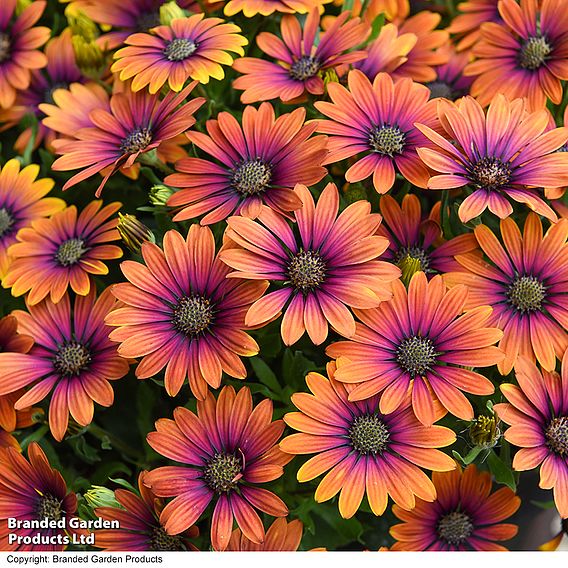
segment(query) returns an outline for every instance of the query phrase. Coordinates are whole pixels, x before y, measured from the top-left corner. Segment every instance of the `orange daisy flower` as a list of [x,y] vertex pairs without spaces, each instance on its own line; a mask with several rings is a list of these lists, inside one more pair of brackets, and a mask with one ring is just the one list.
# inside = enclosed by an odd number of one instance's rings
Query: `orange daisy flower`
[[22,10],[19,16],[15,16],[17,0],[2,0],[0,7],[0,108],[9,108],[15,103],[17,91],[26,90],[29,86],[31,78],[31,70],[45,67],[47,63],[46,55],[38,50],[50,37],[51,31],[48,27],[31,27],[39,20],[43,13],[47,3],[42,0],[36,0]]
[[485,107],[497,93],[503,93],[510,99],[524,97],[528,98],[530,108],[534,110],[544,108],[548,98],[555,104],[560,104],[563,96],[562,81],[568,80],[568,13],[564,0],[531,0],[521,0],[520,6],[515,0],[499,0],[498,9],[504,23],[484,23],[481,28],[481,40],[473,47],[473,53],[478,59],[466,67],[465,74],[477,77],[472,86],[471,93]]
[[286,518],[277,518],[266,531],[263,544],[259,544],[255,543],[245,536],[240,528],[235,529],[231,535],[226,551],[261,552],[297,551],[301,541],[303,533],[303,523],[299,520],[294,520],[288,523]]
[[405,510],[397,505],[393,505],[393,514],[404,523],[395,525],[390,528],[390,535],[398,541],[390,548],[394,551],[506,551],[507,549],[496,542],[509,540],[518,533],[517,525],[502,522],[515,513],[520,506],[522,500],[510,489],[505,487],[491,493],[492,486],[491,475],[487,472],[480,472],[475,465],[471,463],[463,472],[459,466],[453,471],[441,473],[433,472],[432,479],[438,497],[430,503],[419,498],[413,511]]
[[10,159],[0,170],[0,279],[6,274],[10,261],[7,250],[10,246],[16,242],[16,235],[21,228],[27,227],[34,221],[61,211],[65,206],[65,202],[59,198],[45,197],[53,187],[54,181],[46,178],[37,179],[40,167],[33,164],[22,168],[18,159]]
[[481,37],[481,25],[487,22],[494,22],[498,23],[502,22],[498,7],[498,1],[494,0],[470,0],[459,3],[457,7],[460,13],[453,18],[447,30],[450,34],[456,34],[459,39],[456,47],[458,51],[465,51],[472,47]]
[[193,394],[199,399],[206,399],[209,384],[214,388],[219,388],[223,372],[235,378],[245,379],[247,371],[239,357],[256,355],[260,349],[257,344],[245,331],[245,315],[250,305],[262,295],[269,283],[263,281],[252,282],[241,279],[227,279],[230,268],[223,264],[215,254],[215,240],[210,228],[193,224],[185,239],[175,230],[167,231],[163,240],[163,250],[150,242],[143,242],[141,252],[145,264],[132,261],[124,261],[120,266],[128,282],[114,285],[111,292],[126,305],[116,310],[107,317],[107,324],[118,327],[110,335],[111,339],[121,343],[117,351],[126,358],[142,358],[136,369],[136,376],[141,379],[152,377],[165,367],[165,387],[168,394],[175,397],[187,377]]
[[150,33],[137,33],[130,36],[125,40],[126,47],[118,50],[113,57],[118,60],[111,66],[111,72],[120,73],[120,79],[124,81],[133,78],[131,85],[132,91],[138,91],[148,86],[150,94],[157,93],[166,82],[173,91],[180,91],[189,78],[208,84],[210,77],[220,80],[224,78],[225,74],[221,64],[232,66],[233,58],[228,51],[244,56],[242,47],[249,42],[239,34],[240,28],[219,18],[204,18],[204,14],[195,14],[190,17],[174,19],[169,26],[159,26],[152,29]]
[[[292,14],[296,13],[303,14],[307,13],[315,6],[320,8],[322,4],[330,2],[332,0],[229,0],[225,5],[223,12],[227,16],[232,16],[242,11],[245,18],[250,18],[256,15],[268,16],[276,12],[287,14]],[[218,0],[206,0],[210,3],[218,3]]]
[[149,472],[144,481],[157,496],[175,498],[165,506],[160,516],[160,521],[169,535],[180,534],[197,521],[210,503],[214,504],[211,526],[211,540],[214,550],[222,551],[228,547],[235,520],[246,538],[259,545],[265,541],[265,530],[257,510],[275,517],[284,517],[289,513],[285,503],[272,492],[259,486],[283,476],[283,467],[293,458],[280,450],[277,445],[285,426],[282,420],[272,421],[273,408],[271,400],[265,399],[254,408],[250,390],[245,386],[236,393],[233,387],[224,387],[217,400],[209,391],[204,401],[197,401],[197,415],[182,406],[174,409],[174,420],[161,419],[156,422],[156,431],[148,434],[147,442],[158,453],[183,465],[160,467]]
[[556,187],[568,184],[568,153],[556,151],[568,141],[568,128],[558,128],[547,131],[548,115],[545,110],[529,113],[526,109],[524,100],[509,101],[502,95],[497,95],[485,113],[478,101],[468,96],[455,103],[442,99],[438,106],[438,116],[448,138],[442,137],[430,127],[417,123],[416,127],[435,144],[435,148],[419,148],[418,153],[423,162],[438,173],[428,181],[428,189],[450,189],[468,186],[474,191],[464,199],[458,210],[459,219],[465,223],[478,216],[487,208],[501,219],[510,216],[514,209],[508,199],[526,204],[534,211],[553,220],[558,217],[541,196],[543,186]]
[[299,482],[309,481],[328,471],[316,490],[314,499],[318,502],[327,501],[339,493],[338,506],[342,517],[351,518],[357,511],[365,494],[374,515],[382,515],[386,508],[389,496],[404,509],[412,509],[415,505],[415,496],[431,502],[436,498],[435,488],[420,467],[437,471],[446,471],[455,468],[455,461],[438,449],[452,444],[456,438],[453,430],[440,426],[425,427],[416,420],[408,404],[386,415],[379,408],[379,398],[375,396],[361,402],[350,401],[351,385],[346,385],[334,380],[335,364],[330,362],[327,368],[329,379],[317,373],[309,373],[305,380],[312,394],[296,393],[292,395],[292,402],[301,411],[285,414],[284,422],[301,433],[291,435],[280,442],[280,449],[291,454],[316,454],[300,467],[297,476]]
[[561,374],[546,371],[540,372],[534,363],[520,356],[515,366],[515,375],[519,386],[504,383],[500,388],[508,403],[496,404],[494,408],[501,420],[511,425],[504,433],[505,440],[520,448],[516,453],[513,460],[513,468],[518,471],[532,470],[540,466],[540,487],[544,489],[553,489],[554,501],[560,515],[564,519],[568,519],[568,349],[563,356]]
[[468,289],[465,285],[447,291],[441,276],[434,276],[429,282],[423,272],[417,272],[412,278],[407,291],[400,280],[393,283],[393,299],[371,310],[354,310],[361,323],[356,323],[356,332],[350,340],[333,343],[325,352],[332,357],[338,358],[335,378],[341,382],[357,384],[349,393],[350,400],[363,400],[380,392],[380,412],[388,414],[404,405],[410,393],[412,400],[412,407],[418,419],[425,425],[431,425],[436,419],[435,402],[439,402],[450,413],[465,420],[472,420],[474,415],[472,406],[462,391],[478,395],[488,395],[494,393],[494,387],[490,380],[466,367],[488,367],[494,365],[504,357],[502,351],[492,345],[504,335],[498,328],[488,327],[492,309],[488,304],[463,313],[468,296]]
[[102,208],[102,201],[93,201],[78,215],[76,206],[71,206],[55,214],[49,219],[37,219],[31,222],[31,227],[21,229],[16,236],[18,242],[9,248],[8,253],[13,259],[2,282],[3,288],[11,288],[12,295],[17,297],[29,292],[27,302],[31,305],[35,305],[49,295],[54,303],[59,302],[70,286],[74,292],[80,295],[87,295],[91,288],[91,275],[103,275],[109,272],[103,261],[120,258],[122,254],[120,247],[106,243],[121,239],[116,229],[118,218],[108,219],[121,207],[121,203],[113,203]]
[[515,222],[509,218],[500,222],[501,240],[484,224],[476,227],[475,235],[479,244],[490,262],[468,255],[459,255],[455,258],[462,266],[461,271],[445,274],[444,279],[449,287],[466,284],[470,289],[466,308],[489,304],[494,307],[489,323],[500,328],[504,333],[499,345],[506,357],[498,363],[498,370],[505,375],[511,371],[519,355],[538,361],[545,370],[554,371],[556,358],[560,359],[568,347],[568,245],[568,219],[563,219],[550,227],[544,236],[542,223],[538,215],[532,213],[526,218],[523,235]]
[[315,107],[331,120],[318,121],[317,131],[331,135],[328,141],[329,153],[324,163],[329,164],[363,153],[363,157],[354,163],[345,174],[346,181],[353,183],[372,176],[375,189],[380,193],[385,193],[394,185],[396,167],[405,178],[418,187],[426,187],[430,174],[416,152],[418,147],[433,145],[413,124],[426,121],[432,129],[437,127],[436,109],[437,101],[429,101],[430,89],[407,78],[394,83],[392,77],[385,73],[379,73],[372,83],[360,70],[352,70],[348,76],[348,89],[337,83],[329,83],[328,92],[332,102],[316,102]]

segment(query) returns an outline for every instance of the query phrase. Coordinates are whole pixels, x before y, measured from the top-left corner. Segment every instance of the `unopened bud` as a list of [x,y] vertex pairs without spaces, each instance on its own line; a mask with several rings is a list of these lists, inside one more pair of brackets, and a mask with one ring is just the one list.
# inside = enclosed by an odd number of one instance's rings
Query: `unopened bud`
[[501,435],[500,429],[498,427],[497,417],[493,416],[479,415],[472,423],[469,430],[470,439],[475,446],[486,448],[491,448],[495,446]]
[[72,37],[72,41],[76,62],[78,66],[85,75],[92,78],[98,78],[104,68],[106,60],[103,50],[99,47],[95,41],[87,41],[81,36],[77,35]]
[[185,13],[178,5],[175,1],[171,1],[162,5],[159,10],[160,24],[169,26],[172,20],[186,17]]
[[148,242],[155,243],[155,237],[151,230],[142,223],[133,215],[128,214],[124,215],[119,212],[119,222],[117,229],[125,245],[133,252],[139,252],[143,243]]
[[173,188],[163,185],[154,185],[151,189],[149,193],[149,200],[152,205],[162,206],[166,205],[168,200],[174,192]]
[[330,83],[337,83],[339,82],[339,78],[336,71],[334,69],[330,68],[331,69],[327,69],[320,71],[320,76],[322,79],[325,87]]
[[82,12],[74,10],[69,10],[69,7],[65,12],[73,37],[74,36],[79,36],[88,42],[94,41],[100,34],[99,30],[94,21],[89,18]]
[[84,497],[90,507],[94,508],[101,507],[120,507],[120,506],[115,497],[114,491],[102,486],[93,485],[84,495]]
[[411,256],[407,254],[407,255],[400,260],[397,264],[401,271],[402,272],[401,277],[402,282],[408,287],[413,276],[417,272],[421,271],[421,264],[420,260]]

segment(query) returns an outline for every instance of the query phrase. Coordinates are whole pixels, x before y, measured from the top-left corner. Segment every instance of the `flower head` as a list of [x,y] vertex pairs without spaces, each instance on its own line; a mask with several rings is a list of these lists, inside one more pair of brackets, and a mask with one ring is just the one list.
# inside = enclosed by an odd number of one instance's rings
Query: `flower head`
[[216,401],[209,391],[204,401],[197,401],[197,415],[182,406],[174,410],[174,420],[162,419],[156,422],[156,431],[147,435],[149,445],[160,454],[184,465],[160,467],[148,473],[144,481],[156,495],[163,497],[175,497],[162,511],[160,521],[169,535],[178,535],[197,521],[210,502],[215,502],[211,525],[211,539],[214,550],[224,550],[229,546],[234,519],[246,538],[259,545],[265,541],[265,530],[256,509],[273,516],[282,517],[287,515],[288,509],[279,496],[257,485],[275,480],[283,474],[283,467],[292,458],[278,449],[277,443],[284,429],[283,420],[272,421],[272,402],[266,398],[254,408],[250,391],[247,387],[241,388],[237,394],[232,387],[224,387]]
[[[108,171],[96,192],[97,197],[110,176],[123,166],[128,168],[132,166],[140,154],[150,151],[189,129],[195,122],[193,115],[206,100],[200,97],[184,102],[197,83],[193,82],[178,93],[170,92],[162,99],[145,91],[135,93],[129,90],[112,95],[109,109],[96,108],[89,113],[89,119],[92,124],[75,132],[73,139],[63,138],[54,141],[53,145],[60,157],[52,164],[55,171],[82,170],[70,178],[63,187],[64,191],[108,167]],[[67,114],[75,115],[77,109],[63,109],[60,120]]]
[[66,546],[62,537],[74,530],[70,529],[33,529],[40,534],[41,543],[9,542],[9,535],[14,533],[19,537],[31,537],[32,533],[26,529],[9,529],[7,518],[19,520],[35,520],[40,521],[46,518],[56,522],[66,517],[68,523],[77,510],[77,499],[75,494],[67,491],[67,486],[60,472],[51,466],[44,452],[36,442],[32,442],[28,449],[28,460],[13,448],[0,450],[0,546],[2,550],[62,551]]
[[351,336],[355,330],[355,323],[348,306],[363,309],[377,306],[382,301],[391,297],[389,283],[399,276],[400,271],[391,264],[377,260],[388,244],[387,239],[374,235],[381,220],[380,215],[370,214],[370,204],[365,201],[356,202],[339,214],[339,195],[335,184],[327,184],[316,205],[310,191],[304,186],[297,186],[296,191],[302,202],[302,208],[296,211],[297,233],[278,215],[265,207],[256,222],[244,217],[229,217],[226,238],[238,244],[221,252],[221,260],[236,270],[230,277],[270,280],[279,284],[279,289],[266,295],[251,306],[246,317],[246,324],[253,326],[262,325],[276,318],[284,311],[281,328],[282,337],[287,346],[296,343],[306,330],[314,344],[321,344],[328,336],[328,324],[342,335]]
[[498,92],[510,98],[527,97],[530,109],[537,110],[544,108],[548,97],[554,104],[561,104],[563,94],[562,81],[568,80],[568,13],[565,8],[564,0],[521,0],[520,4],[514,0],[499,0],[497,7],[503,23],[488,22],[481,26],[481,40],[473,47],[473,53],[478,59],[467,66],[465,73],[476,77],[470,92],[485,107]]
[[330,83],[327,88],[332,102],[316,102],[315,107],[331,120],[319,121],[318,131],[331,135],[328,144],[329,154],[324,163],[332,163],[361,154],[365,154],[347,170],[345,177],[348,182],[360,181],[372,175],[375,189],[380,193],[386,193],[394,184],[396,167],[412,184],[425,188],[430,174],[417,154],[416,149],[424,145],[432,145],[424,135],[413,125],[417,122],[425,122],[433,128],[437,127],[436,110],[436,101],[428,101],[430,92],[425,86],[414,83],[409,79],[402,79],[395,83],[388,73],[379,73],[372,83],[360,70],[352,70],[348,76],[349,91],[338,83]]
[[7,161],[0,170],[0,278],[6,274],[10,261],[7,249],[16,242],[16,235],[21,228],[29,226],[33,221],[53,214],[65,208],[65,202],[61,199],[50,197],[45,197],[53,187],[54,183],[52,179],[37,179],[40,170],[39,166],[34,164],[21,168],[20,162],[15,158]]
[[12,258],[8,271],[2,282],[3,288],[11,288],[12,295],[17,297],[29,292],[27,302],[31,305],[36,304],[49,295],[54,303],[58,303],[70,286],[76,294],[86,295],[92,287],[92,275],[108,274],[108,269],[103,261],[122,257],[122,251],[119,246],[107,244],[120,238],[116,227],[119,219],[109,219],[120,207],[121,203],[113,203],[101,208],[102,201],[93,201],[78,214],[75,206],[71,206],[55,214],[49,219],[37,219],[31,222],[31,227],[21,229],[17,234],[17,243],[9,248],[8,253]]
[[0,394],[7,394],[24,387],[31,387],[15,404],[16,409],[26,408],[44,399],[52,392],[49,410],[49,425],[55,440],[62,440],[67,429],[69,414],[83,427],[91,423],[94,411],[94,401],[107,408],[113,404],[113,390],[109,381],[120,379],[128,372],[129,365],[127,360],[120,357],[113,342],[108,339],[110,329],[104,322],[105,316],[115,308],[116,301],[107,290],[97,300],[93,289],[87,296],[77,296],[72,306],[68,295],[64,295],[57,305],[48,299],[37,305],[28,305],[28,312],[14,311],[20,330],[34,339],[35,344],[28,353],[0,353]]
[[[256,15],[268,16],[276,12],[286,14],[292,14],[296,13],[303,14],[310,12],[314,7],[321,8],[321,5],[329,2],[332,0],[229,0],[225,5],[223,12],[227,16],[232,16],[242,11],[245,18],[250,18]],[[219,0],[206,0],[210,3],[214,3]]]
[[46,1],[38,0],[32,3],[21,12],[19,16],[14,17],[17,0],[3,0],[0,9],[0,108],[10,108],[15,102],[17,92],[26,90],[29,86],[31,78],[31,70],[45,67],[47,60],[46,56],[38,50],[50,37],[51,30],[46,27],[32,27],[40,18],[46,6]]
[[553,489],[555,504],[562,518],[568,518],[568,349],[563,357],[561,373],[545,371],[540,372],[533,362],[520,356],[514,368],[518,386],[511,384],[503,384],[500,388],[508,402],[495,405],[495,410],[501,419],[511,426],[504,431],[505,440],[520,448],[516,453],[513,460],[513,468],[519,472],[534,469],[540,466],[540,487],[544,489]]
[[120,507],[97,507],[94,511],[97,517],[110,521],[119,521],[121,528],[113,529],[103,529],[95,531],[95,546],[110,551],[173,551],[198,550],[190,540],[198,535],[200,530],[195,526],[190,526],[185,532],[175,535],[168,534],[160,521],[160,515],[165,504],[163,499],[158,498],[144,483],[148,472],[143,470],[139,475],[138,482],[139,494],[123,489],[118,489],[113,493]]
[[279,97],[283,102],[299,98],[307,92],[314,95],[324,94],[324,82],[322,75],[328,70],[347,69],[347,65],[365,57],[365,51],[350,51],[365,40],[370,31],[369,25],[358,18],[348,19],[351,14],[347,11],[342,13],[325,32],[321,33],[316,44],[316,37],[319,31],[320,17],[319,11],[315,7],[306,18],[303,31],[297,18],[292,15],[284,15],[281,22],[281,38],[270,33],[262,32],[257,37],[257,44],[263,52],[278,60],[276,63],[253,57],[247,57],[236,60],[233,67],[245,76],[236,78],[233,84],[234,88],[245,90],[240,99],[245,104]]
[[121,355],[130,358],[142,357],[136,369],[137,378],[144,379],[153,376],[165,367],[165,386],[169,396],[175,396],[180,390],[187,376],[193,394],[201,400],[207,396],[207,384],[218,389],[223,372],[235,378],[245,378],[247,373],[240,357],[256,355],[260,347],[245,331],[245,314],[251,304],[261,296],[268,284],[264,281],[250,282],[239,279],[226,279],[230,270],[215,254],[215,241],[210,228],[192,225],[185,240],[177,231],[171,230],[164,235],[163,249],[149,242],[143,243],[141,250],[145,265],[131,260],[123,262],[121,268],[128,282],[116,284],[112,289],[113,294],[126,305],[110,313],[106,321],[117,328],[110,335],[111,339],[121,343],[118,350]]
[[525,204],[538,213],[554,220],[556,215],[540,196],[536,188],[545,186],[558,187],[568,184],[568,153],[556,152],[568,139],[568,128],[558,128],[545,132],[548,121],[548,114],[545,110],[532,113],[527,112],[524,101],[520,99],[509,101],[501,93],[495,97],[485,114],[478,101],[468,96],[455,103],[441,100],[438,107],[439,118],[446,132],[447,140],[429,127],[417,123],[417,127],[437,146],[433,148],[419,148],[418,152],[423,161],[437,173],[428,182],[428,187],[434,189],[446,189],[468,186],[474,190],[461,204],[458,212],[461,221],[465,223],[481,214],[486,208],[502,219],[509,216],[514,210],[508,199]]
[[266,552],[271,551],[275,552],[280,551],[297,551],[303,534],[303,523],[298,519],[287,522],[286,518],[277,518],[266,531],[264,541],[262,544],[255,543],[245,536],[240,528],[236,528],[232,533],[229,543],[226,549],[228,551]]
[[419,498],[413,511],[407,511],[396,505],[393,506],[393,512],[403,523],[391,527],[390,534],[397,540],[390,550],[417,551],[503,551],[507,549],[495,541],[507,541],[517,534],[518,529],[516,525],[501,522],[515,513],[522,502],[509,488],[505,487],[491,493],[492,486],[491,475],[487,472],[480,472],[472,463],[463,472],[459,466],[453,471],[441,473],[433,472],[432,479],[438,497],[430,503]]
[[468,295],[468,288],[464,286],[447,291],[440,275],[434,276],[429,282],[422,271],[413,276],[407,291],[400,281],[393,282],[393,299],[371,310],[354,310],[361,323],[356,323],[356,332],[351,340],[334,343],[326,350],[329,355],[338,359],[335,378],[341,382],[357,384],[349,393],[350,400],[363,400],[380,392],[380,412],[388,414],[401,407],[411,394],[413,411],[422,424],[431,425],[436,419],[436,404],[440,403],[447,411],[462,419],[470,420],[474,417],[473,408],[462,392],[484,395],[494,393],[494,386],[486,377],[464,367],[486,367],[494,365],[503,358],[503,353],[493,345],[502,337],[502,332],[488,324],[492,309],[488,304],[463,313]]
[[382,515],[386,508],[389,496],[404,509],[413,509],[416,496],[431,502],[437,497],[434,487],[421,468],[438,471],[446,471],[455,468],[455,461],[436,448],[448,446],[455,441],[455,434],[450,429],[439,426],[425,427],[416,420],[408,404],[387,415],[379,411],[379,398],[375,396],[361,402],[353,402],[348,399],[353,385],[344,385],[334,379],[335,364],[331,362],[328,366],[329,379],[317,373],[309,373],[305,380],[312,394],[298,393],[292,394],[292,402],[301,411],[286,414],[284,419],[287,424],[300,432],[287,437],[280,444],[281,450],[293,454],[317,454],[301,466],[297,475],[299,481],[307,482],[328,471],[316,490],[315,497],[316,502],[327,501],[339,493],[339,511],[343,518],[351,518],[357,511],[365,494],[374,515]]
[[133,78],[131,85],[133,92],[148,86],[150,94],[157,93],[166,82],[173,91],[180,91],[189,78],[208,84],[210,76],[220,80],[224,78],[224,71],[221,65],[232,65],[233,58],[228,51],[244,56],[243,46],[248,42],[244,37],[238,34],[240,28],[219,18],[204,18],[204,14],[195,14],[190,17],[174,19],[169,26],[159,26],[152,29],[151,33],[137,33],[130,36],[125,40],[126,46],[116,52],[114,56],[117,60],[110,69],[114,72],[120,72],[120,79],[124,81]]
[[470,253],[478,248],[477,242],[473,234],[462,234],[448,241],[443,240],[440,222],[440,202],[435,205],[427,218],[423,218],[420,201],[416,195],[406,194],[400,206],[391,195],[382,196],[380,202],[380,211],[384,219],[376,233],[389,239],[389,248],[383,253],[382,258],[402,267],[408,257],[418,260],[418,269],[430,276],[454,270],[460,270],[460,265],[454,259],[454,255]]
[[175,216],[173,221],[180,221],[197,217],[205,214],[200,224],[211,224],[222,220],[233,214],[257,217],[264,203],[281,214],[301,207],[301,202],[293,190],[296,183],[315,184],[326,175],[326,169],[322,165],[326,152],[326,137],[320,136],[311,137],[316,128],[316,123],[304,124],[306,110],[302,108],[276,118],[271,103],[262,103],[258,109],[251,106],[245,107],[241,126],[233,115],[227,112],[221,112],[216,120],[207,121],[207,135],[200,132],[191,132],[186,135],[196,146],[214,158],[214,162],[196,157],[183,159],[176,164],[177,173],[166,177],[165,183],[174,187],[182,187],[168,201],[168,205],[182,208]]
[[462,267],[460,271],[447,274],[444,278],[449,286],[464,284],[470,288],[466,308],[489,304],[494,307],[490,322],[504,332],[499,345],[506,357],[497,364],[501,374],[509,374],[520,354],[532,360],[536,358],[545,370],[554,371],[556,358],[560,359],[568,347],[566,307],[568,295],[568,264],[566,260],[568,252],[568,219],[563,219],[549,228],[544,236],[541,219],[532,212],[525,220],[523,235],[515,222],[509,218],[502,221],[500,226],[501,240],[488,227],[480,224],[475,230],[475,235],[488,260],[468,255],[459,255],[455,258]]

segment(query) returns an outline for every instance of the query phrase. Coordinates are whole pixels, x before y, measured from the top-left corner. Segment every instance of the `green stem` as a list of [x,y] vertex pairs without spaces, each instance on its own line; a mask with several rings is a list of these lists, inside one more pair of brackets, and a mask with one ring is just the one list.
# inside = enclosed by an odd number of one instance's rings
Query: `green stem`
[[142,465],[144,458],[143,454],[128,445],[113,434],[107,431],[94,423],[91,423],[88,428],[88,432],[101,441],[108,441],[116,449],[133,460],[139,465]]
[[140,154],[138,158],[139,162],[147,166],[155,168],[159,170],[168,175],[174,173],[173,169],[159,159],[155,150],[146,153]]

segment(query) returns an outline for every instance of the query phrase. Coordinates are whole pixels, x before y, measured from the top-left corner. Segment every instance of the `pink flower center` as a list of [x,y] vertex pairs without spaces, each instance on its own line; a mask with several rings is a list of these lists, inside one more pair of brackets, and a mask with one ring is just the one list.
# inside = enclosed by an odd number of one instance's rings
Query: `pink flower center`
[[416,336],[403,339],[398,348],[396,357],[397,361],[401,368],[412,376],[421,375],[428,371],[435,362],[438,354],[435,349],[433,342],[428,338]]
[[519,64],[522,68],[530,70],[535,70],[541,67],[545,62],[553,49],[544,36],[536,36],[529,38],[522,43],[519,55]]
[[210,300],[201,296],[188,296],[180,299],[178,305],[174,310],[172,322],[176,330],[190,337],[194,337],[207,330],[213,321],[214,317],[214,307]]
[[325,281],[326,264],[322,257],[316,252],[310,250],[304,251],[302,250],[293,257],[288,266],[288,275],[291,283],[297,289],[306,292],[310,291],[320,286]]
[[203,470],[203,478],[210,488],[218,493],[227,492],[233,489],[237,484],[237,478],[242,471],[242,466],[241,459],[234,454],[218,453],[208,461]]
[[84,245],[84,240],[77,238],[71,238],[60,244],[54,258],[58,264],[64,267],[67,267],[76,264],[88,249]]
[[0,32],[0,63],[1,63],[9,59],[10,55],[11,45],[10,38],[7,34]]
[[557,454],[561,456],[568,456],[568,417],[565,416],[559,417],[553,419],[545,430],[545,435],[548,447]]
[[163,52],[167,60],[177,62],[185,60],[195,53],[197,49],[197,43],[187,38],[175,38],[169,42],[168,42]]
[[546,297],[546,288],[535,276],[521,276],[514,280],[507,291],[507,295],[510,303],[521,313],[526,313],[541,310],[542,304]]
[[317,58],[305,55],[291,65],[289,73],[292,78],[299,81],[304,81],[316,75],[319,71],[321,64]]
[[437,529],[438,534],[441,539],[452,545],[457,545],[463,543],[472,534],[474,527],[469,516],[462,512],[454,511],[441,518],[438,524]]
[[368,414],[356,417],[348,431],[348,434],[353,448],[362,454],[377,453],[381,453],[386,449],[390,434],[388,428],[377,414]]
[[162,526],[154,527],[150,540],[150,550],[155,551],[180,551],[184,550],[181,537],[176,535],[169,535]]
[[0,208],[0,237],[3,237],[9,230],[14,223],[14,219],[6,208],[2,207],[4,208]]
[[405,144],[406,134],[400,130],[397,126],[393,126],[386,124],[379,126],[374,126],[369,133],[369,144],[372,151],[392,157],[397,154],[402,154]]
[[40,497],[36,511],[37,518],[41,520],[45,518],[57,521],[63,517],[64,512],[62,508],[62,502],[50,494],[46,493]]
[[512,173],[510,165],[497,158],[491,157],[484,157],[474,164],[471,170],[470,177],[473,183],[481,189],[490,190],[496,190],[506,185],[510,182]]
[[54,368],[61,376],[65,377],[78,376],[82,371],[86,369],[91,360],[91,355],[89,350],[82,344],[75,341],[71,341],[60,346],[54,357],[53,362]]

